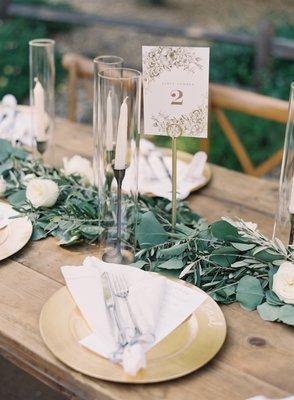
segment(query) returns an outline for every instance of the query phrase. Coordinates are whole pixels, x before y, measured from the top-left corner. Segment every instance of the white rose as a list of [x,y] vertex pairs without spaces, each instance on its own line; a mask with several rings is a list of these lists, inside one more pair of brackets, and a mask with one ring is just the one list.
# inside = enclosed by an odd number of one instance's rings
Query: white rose
[[6,182],[2,176],[0,176],[0,197],[4,197],[6,190],[7,186]]
[[36,178],[36,175],[32,173],[30,174],[24,175],[21,180],[22,184],[26,186],[27,186],[29,182],[35,178]]
[[57,184],[53,181],[49,179],[36,178],[29,181],[26,190],[26,197],[32,204],[35,208],[42,207],[52,207],[56,203],[59,193],[59,189]]
[[64,169],[63,170],[65,175],[77,174],[81,176],[82,177],[85,184],[92,185],[94,184],[94,175],[92,166],[89,160],[78,155],[74,155],[73,157],[69,159],[67,158],[63,158]]
[[281,264],[277,272],[273,277],[273,290],[279,298],[279,299],[288,304],[294,304],[294,264],[290,262],[286,261]]

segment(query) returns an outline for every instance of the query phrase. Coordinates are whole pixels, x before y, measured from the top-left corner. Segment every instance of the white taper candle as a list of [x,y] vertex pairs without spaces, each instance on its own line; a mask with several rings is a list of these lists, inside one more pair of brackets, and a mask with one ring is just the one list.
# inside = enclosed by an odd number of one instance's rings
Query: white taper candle
[[112,100],[111,91],[109,91],[107,98],[107,104],[106,127],[106,150],[108,151],[112,151],[113,149],[113,119],[112,104]]
[[117,170],[122,170],[126,168],[127,141],[128,116],[128,107],[126,102],[127,98],[128,97],[126,97],[121,105],[118,126],[117,137],[115,155],[115,163],[114,168]]
[[44,90],[38,78],[35,78],[35,82],[36,82],[35,86],[33,90],[34,94],[34,111],[35,131],[36,139],[39,141],[45,141],[46,139],[45,128],[45,107]]

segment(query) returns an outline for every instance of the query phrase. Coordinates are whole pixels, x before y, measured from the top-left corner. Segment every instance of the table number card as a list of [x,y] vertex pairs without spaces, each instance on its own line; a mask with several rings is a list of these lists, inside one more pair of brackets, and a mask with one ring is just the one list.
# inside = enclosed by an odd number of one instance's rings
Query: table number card
[[143,46],[142,51],[143,62],[144,94],[144,128],[145,134],[158,135],[167,135],[168,127],[173,126],[180,127],[182,136],[191,137],[203,138],[207,137],[208,108],[209,69],[209,48],[199,47]]

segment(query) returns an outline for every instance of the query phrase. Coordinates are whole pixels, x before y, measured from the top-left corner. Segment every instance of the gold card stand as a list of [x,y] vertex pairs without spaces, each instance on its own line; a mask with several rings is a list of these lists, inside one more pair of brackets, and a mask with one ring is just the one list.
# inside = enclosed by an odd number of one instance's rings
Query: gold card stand
[[167,133],[170,138],[171,138],[172,142],[172,230],[175,231],[177,215],[177,160],[177,138],[179,138],[182,134],[182,128],[177,124],[169,124],[167,127]]

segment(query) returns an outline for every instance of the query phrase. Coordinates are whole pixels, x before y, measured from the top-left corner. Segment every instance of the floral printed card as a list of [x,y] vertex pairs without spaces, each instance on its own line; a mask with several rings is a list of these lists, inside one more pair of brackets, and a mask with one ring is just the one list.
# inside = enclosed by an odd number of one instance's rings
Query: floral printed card
[[175,130],[180,131],[182,136],[202,138],[207,137],[208,107],[209,72],[209,48],[201,47],[181,47],[159,46],[142,46],[143,68],[144,106],[144,128],[145,134],[160,135],[166,135]]

